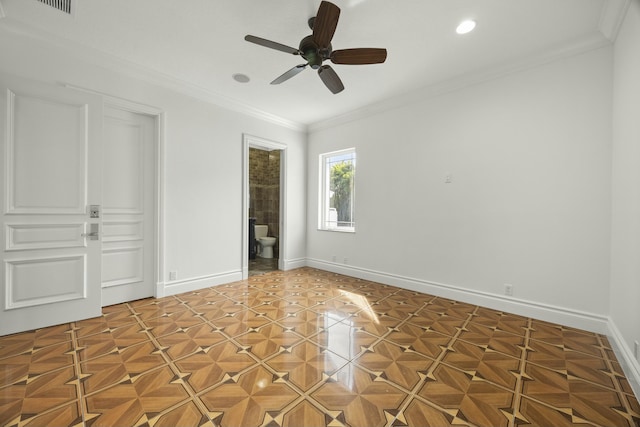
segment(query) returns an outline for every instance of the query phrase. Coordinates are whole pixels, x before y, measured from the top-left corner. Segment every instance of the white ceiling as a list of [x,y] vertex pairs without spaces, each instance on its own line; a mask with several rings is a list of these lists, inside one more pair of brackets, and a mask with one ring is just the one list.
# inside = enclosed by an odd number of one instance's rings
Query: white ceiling
[[[0,0],[1,26],[28,32],[58,44],[70,41],[78,52],[102,52],[101,58],[114,58],[113,64],[129,63],[150,73],[158,81],[203,94],[206,98],[257,113],[263,112],[294,125],[311,125],[361,109],[459,82],[469,81],[531,63],[604,45],[612,40],[628,0],[333,0],[342,10],[332,45],[336,49],[359,47],[384,47],[389,51],[385,64],[357,66],[333,65],[347,89],[333,96],[310,67],[280,86],[269,85],[272,80],[293,66],[304,63],[302,58],[243,41],[244,35],[251,34],[295,47],[311,32],[306,22],[317,10],[320,0],[75,0],[75,15],[68,16],[35,0]],[[457,24],[468,17],[478,22],[476,30],[464,36],[455,34]],[[232,79],[233,73],[244,73],[252,80],[242,85]]]

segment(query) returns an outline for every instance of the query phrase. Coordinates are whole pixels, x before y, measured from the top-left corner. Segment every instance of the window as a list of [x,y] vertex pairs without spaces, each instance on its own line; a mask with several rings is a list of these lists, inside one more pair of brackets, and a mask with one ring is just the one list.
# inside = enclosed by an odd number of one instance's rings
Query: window
[[320,172],[319,229],[324,230],[355,232],[354,201],[355,189],[356,155],[355,148],[338,151],[320,155]]

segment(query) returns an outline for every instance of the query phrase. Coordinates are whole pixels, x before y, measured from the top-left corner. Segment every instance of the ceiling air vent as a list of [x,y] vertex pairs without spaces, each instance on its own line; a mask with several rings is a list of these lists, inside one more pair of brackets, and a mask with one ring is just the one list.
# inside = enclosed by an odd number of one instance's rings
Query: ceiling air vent
[[72,0],[37,0],[40,2],[50,6],[63,12],[68,14],[72,14]]

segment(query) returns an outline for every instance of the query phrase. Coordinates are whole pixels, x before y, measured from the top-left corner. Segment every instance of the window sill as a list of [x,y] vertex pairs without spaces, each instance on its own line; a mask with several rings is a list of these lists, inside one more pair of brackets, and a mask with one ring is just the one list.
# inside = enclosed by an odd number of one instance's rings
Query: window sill
[[355,228],[351,227],[344,227],[340,228],[319,228],[316,230],[321,231],[331,232],[346,233],[351,233],[355,234]]

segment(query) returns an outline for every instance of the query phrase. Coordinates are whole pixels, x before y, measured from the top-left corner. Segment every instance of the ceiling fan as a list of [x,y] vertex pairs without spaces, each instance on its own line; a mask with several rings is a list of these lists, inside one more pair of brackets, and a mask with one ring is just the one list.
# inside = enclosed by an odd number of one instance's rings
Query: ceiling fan
[[335,64],[359,65],[384,63],[388,54],[385,48],[360,48],[336,50],[332,50],[331,41],[336,29],[340,13],[340,8],[334,4],[323,0],[320,5],[316,16],[309,19],[308,24],[312,31],[312,34],[302,39],[297,49],[286,45],[251,35],[245,36],[245,40],[259,45],[295,55],[299,55],[308,62],[292,68],[271,82],[271,84],[279,84],[293,77],[309,66],[318,70],[318,74],[325,85],[335,95],[344,89],[343,83],[330,65],[322,65],[324,61],[329,60]]

